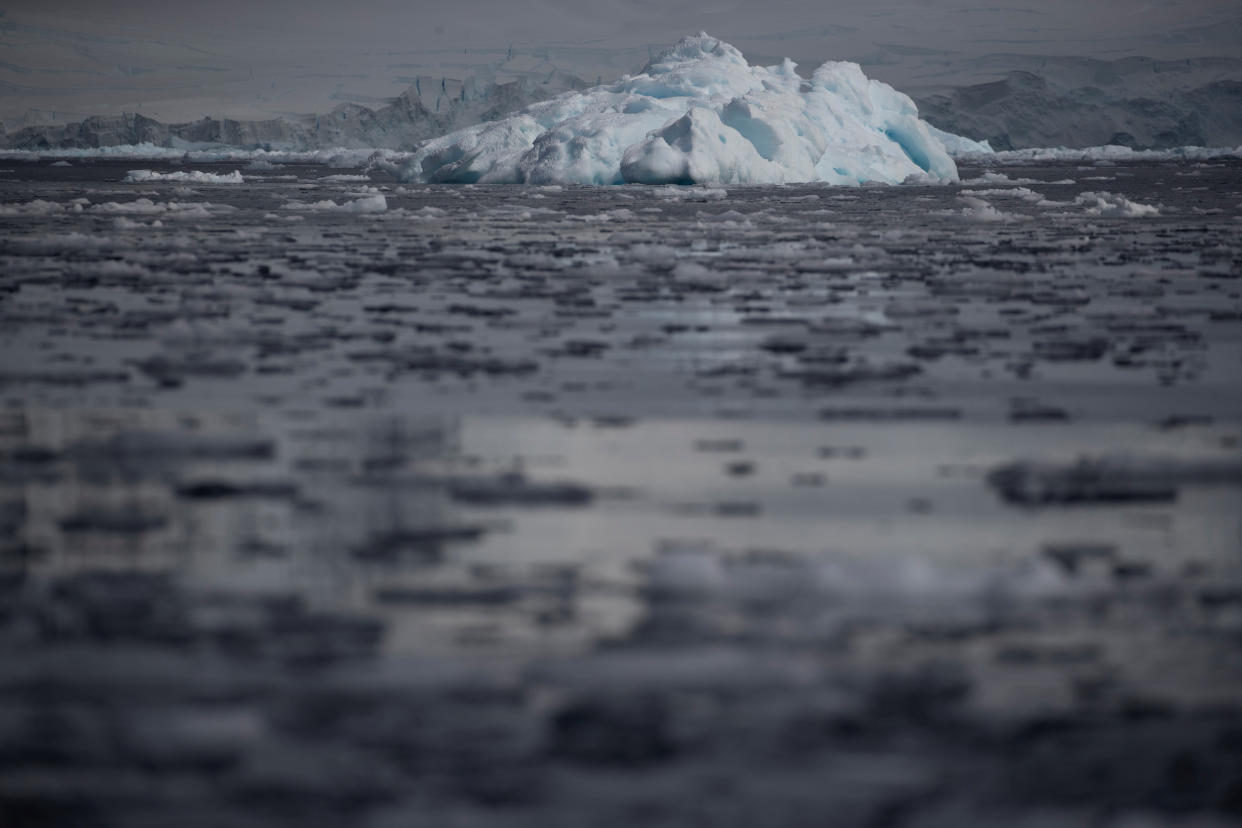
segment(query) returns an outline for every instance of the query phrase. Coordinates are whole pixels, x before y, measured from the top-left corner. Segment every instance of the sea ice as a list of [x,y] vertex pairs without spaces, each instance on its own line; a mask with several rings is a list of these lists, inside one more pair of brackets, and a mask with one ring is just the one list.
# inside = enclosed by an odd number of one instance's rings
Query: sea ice
[[975,178],[961,181],[962,186],[976,186],[1005,187],[1029,184],[1074,184],[1074,180],[1062,179],[1057,181],[1047,182],[1029,178],[1011,178],[1005,174],[992,171],[987,171]]
[[[702,33],[686,37],[651,62],[642,73],[581,92],[567,93],[497,121],[472,126],[429,141],[397,168],[404,180],[439,183],[750,184],[820,181],[836,184],[896,183],[911,178],[956,181],[958,171],[941,138],[920,119],[911,98],[865,76],[855,63],[827,62],[806,79],[798,75],[791,60],[769,67],[750,66],[735,47]],[[985,152],[987,146],[960,139],[962,148]]]
[[338,204],[330,199],[310,203],[302,202],[289,202],[284,205],[284,209],[322,212],[372,213],[381,212],[387,210],[387,200],[383,194],[372,194]]
[[1107,165],[1112,162],[1200,161],[1223,158],[1242,158],[1242,147],[1210,147],[1188,146],[1159,150],[1139,150],[1117,145],[1107,145],[1094,147],[1072,148],[1061,147],[1049,148],[1032,148],[988,153],[986,159],[979,158],[978,154],[962,153],[954,155],[971,157],[975,160],[985,160],[990,164],[1025,165],[1048,162],[1075,162]]
[[0,204],[0,216],[41,216],[57,214],[64,212],[65,207],[59,203],[40,199],[36,199],[27,203]]
[[237,169],[228,174],[220,174],[198,171],[179,171],[167,173],[161,173],[146,169],[130,170],[125,178],[126,182],[142,183],[151,182],[183,182],[206,184],[237,184],[244,183],[243,177]]
[[105,202],[92,205],[88,208],[88,212],[96,214],[102,213],[117,214],[142,214],[165,215],[182,218],[210,218],[213,212],[226,213],[235,211],[231,206],[206,202],[156,202],[144,197],[128,202]]
[[979,198],[997,197],[1004,198],[1013,198],[1033,202],[1039,202],[1045,200],[1043,195],[1026,187],[1019,186],[1004,188],[970,189],[961,191],[961,196],[971,196]]
[[1160,209],[1155,206],[1134,202],[1122,195],[1101,191],[1099,192],[1085,192],[1075,197],[1074,204],[1085,208],[1085,212],[1090,215],[1116,217],[1148,217],[1160,215]]
[[1000,211],[984,199],[969,195],[971,191],[967,191],[958,197],[966,205],[958,210],[947,210],[931,211],[936,215],[960,216],[970,221],[987,223],[998,222],[1008,222],[1023,219],[1022,215]]

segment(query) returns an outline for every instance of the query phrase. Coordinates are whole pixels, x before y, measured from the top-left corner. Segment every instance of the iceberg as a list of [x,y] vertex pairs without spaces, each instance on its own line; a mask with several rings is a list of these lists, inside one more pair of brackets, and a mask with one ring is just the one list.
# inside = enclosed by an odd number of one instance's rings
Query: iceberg
[[994,151],[988,141],[978,141],[940,129],[929,123],[924,122],[930,134],[942,144],[950,155],[955,158],[968,157],[978,155],[991,155]]
[[920,119],[913,100],[886,84],[867,78],[856,63],[826,62],[805,79],[791,60],[769,67],[751,66],[736,48],[705,33],[684,38],[649,63],[641,73],[579,92],[568,92],[498,120],[468,127],[428,141],[395,169],[404,180],[425,183],[622,184],[770,184],[809,182],[856,185],[868,182],[956,181],[957,168],[945,145],[967,140],[933,130]]

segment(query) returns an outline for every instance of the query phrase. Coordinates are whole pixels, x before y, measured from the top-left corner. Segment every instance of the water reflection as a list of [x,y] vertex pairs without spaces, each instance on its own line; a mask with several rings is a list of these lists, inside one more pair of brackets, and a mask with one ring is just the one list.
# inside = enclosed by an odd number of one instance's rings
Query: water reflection
[[[1178,497],[1069,506],[1019,509],[988,488],[987,470],[1012,457],[1012,433],[956,423],[794,424],[493,419],[294,412],[248,417],[203,412],[9,411],[0,423],[4,576],[0,578],[1,813],[6,824],[145,825],[192,813],[189,824],[631,824],[638,813],[665,824],[992,825],[1035,806],[1058,808],[1060,824],[1100,825],[1094,803],[1105,799],[1122,810],[1228,808],[1238,784],[1223,735],[1239,723],[1242,676],[1227,666],[1237,638],[1239,493],[1232,479],[1177,478]],[[1141,432],[1165,457],[1237,462],[1220,428],[1195,439]],[[1135,446],[1138,433],[1112,427],[1059,450]],[[1067,751],[1067,732],[1091,749]]]

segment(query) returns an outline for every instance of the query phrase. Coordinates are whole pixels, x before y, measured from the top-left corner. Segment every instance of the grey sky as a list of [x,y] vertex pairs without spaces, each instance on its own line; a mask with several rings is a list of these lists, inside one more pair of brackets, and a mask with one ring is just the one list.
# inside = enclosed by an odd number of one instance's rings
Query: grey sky
[[414,75],[463,75],[491,71],[503,76],[563,69],[592,80],[638,70],[649,54],[688,32],[704,30],[735,44],[756,64],[790,56],[808,68],[827,59],[858,60],[870,74],[905,88],[983,79],[998,66],[977,59],[988,54],[1079,55],[1112,58],[1139,55],[1171,59],[1217,55],[1242,57],[1242,0],[845,0],[690,0],[673,5],[659,0],[534,0],[522,3],[490,0],[421,3],[396,0],[220,0],[184,3],[165,0],[27,0],[6,6],[0,21],[0,117],[13,124],[30,108],[75,115],[135,110],[170,120],[217,114],[252,117],[279,112],[325,111],[340,100],[378,101],[402,91]]

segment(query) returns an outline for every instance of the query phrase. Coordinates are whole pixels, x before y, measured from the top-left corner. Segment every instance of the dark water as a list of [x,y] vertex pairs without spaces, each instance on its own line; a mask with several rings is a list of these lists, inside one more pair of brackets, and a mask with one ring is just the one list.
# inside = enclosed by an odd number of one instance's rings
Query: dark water
[[891,188],[443,188],[327,178],[358,172],[296,165],[243,173],[245,184],[123,181],[128,170],[232,172],[232,165],[0,163],[0,825],[454,825],[1209,826],[1237,824],[1242,810],[1242,291],[1242,164],[1005,167],[977,185]]

